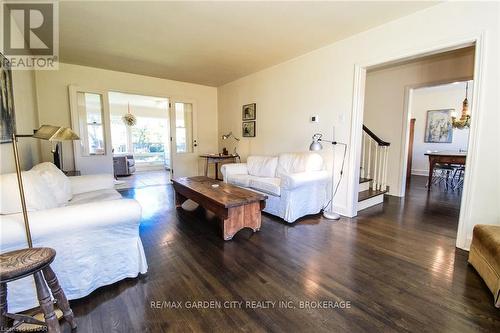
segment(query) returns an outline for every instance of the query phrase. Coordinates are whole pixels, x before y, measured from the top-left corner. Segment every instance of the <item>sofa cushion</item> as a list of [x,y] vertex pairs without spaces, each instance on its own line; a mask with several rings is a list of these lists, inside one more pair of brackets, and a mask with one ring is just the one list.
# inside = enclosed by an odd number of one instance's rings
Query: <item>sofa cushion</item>
[[272,177],[252,177],[250,180],[250,186],[248,187],[276,196],[280,196],[280,182],[281,182],[280,178]]
[[230,184],[243,187],[249,187],[250,185],[250,180],[252,177],[252,176],[241,174],[236,174],[232,175],[228,175],[227,178],[227,182]]
[[253,176],[262,177],[276,177],[276,171],[278,160],[278,158],[273,156],[249,156],[247,159],[247,163],[248,173]]
[[99,202],[104,201],[121,199],[122,197],[119,192],[113,189],[104,189],[100,190],[75,194],[71,200],[66,204],[69,206],[83,204],[93,202]]
[[69,201],[72,197],[71,184],[69,178],[58,168],[52,163],[48,162],[38,164],[31,169],[39,174],[44,180],[54,196],[58,204],[59,205],[63,205]]
[[[29,211],[35,211],[48,209],[57,207],[59,206],[55,197],[43,178],[37,172],[29,170],[22,173],[23,186],[24,190],[27,209]],[[0,175],[0,214],[11,214],[20,213],[22,209],[17,179],[17,177],[15,173],[6,174]]]
[[279,155],[278,160],[277,171],[277,175],[291,174],[296,173],[314,171],[319,171],[324,169],[324,164],[322,156],[316,153],[310,153],[283,153]]

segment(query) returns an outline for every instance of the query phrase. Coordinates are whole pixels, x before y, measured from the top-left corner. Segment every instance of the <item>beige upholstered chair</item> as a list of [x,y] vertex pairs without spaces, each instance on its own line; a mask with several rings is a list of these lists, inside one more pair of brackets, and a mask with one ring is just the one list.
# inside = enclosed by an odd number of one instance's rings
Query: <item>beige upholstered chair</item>
[[495,306],[500,308],[500,226],[490,225],[479,225],[474,226],[473,234],[473,238],[469,254],[469,262],[477,271],[493,294]]

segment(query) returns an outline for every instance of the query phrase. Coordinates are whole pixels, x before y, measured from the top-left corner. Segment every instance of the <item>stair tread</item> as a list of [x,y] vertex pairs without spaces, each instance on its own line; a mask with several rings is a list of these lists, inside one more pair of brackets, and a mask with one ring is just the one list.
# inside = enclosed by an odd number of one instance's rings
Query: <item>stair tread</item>
[[379,195],[384,194],[388,192],[387,190],[375,190],[371,188],[370,189],[363,191],[359,192],[358,197],[358,202],[360,202],[371,198]]
[[361,184],[363,183],[372,181],[372,179],[370,178],[364,178],[360,177],[359,179],[359,183]]

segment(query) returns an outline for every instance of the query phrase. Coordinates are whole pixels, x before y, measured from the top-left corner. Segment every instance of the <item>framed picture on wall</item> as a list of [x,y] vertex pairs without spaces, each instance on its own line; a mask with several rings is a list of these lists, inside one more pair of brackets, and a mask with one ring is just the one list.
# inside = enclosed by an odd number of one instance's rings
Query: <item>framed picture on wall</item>
[[255,126],[256,122],[254,121],[248,121],[242,123],[242,136],[245,137],[255,137]]
[[15,117],[13,97],[12,75],[9,61],[0,52],[0,143],[12,142],[12,134],[15,133]]
[[254,103],[251,104],[243,105],[242,110],[242,119],[243,121],[254,120],[256,119],[256,104]]
[[425,131],[424,142],[429,143],[451,143],[453,136],[452,122],[451,115],[454,109],[444,109],[440,110],[431,110],[427,111],[427,115]]

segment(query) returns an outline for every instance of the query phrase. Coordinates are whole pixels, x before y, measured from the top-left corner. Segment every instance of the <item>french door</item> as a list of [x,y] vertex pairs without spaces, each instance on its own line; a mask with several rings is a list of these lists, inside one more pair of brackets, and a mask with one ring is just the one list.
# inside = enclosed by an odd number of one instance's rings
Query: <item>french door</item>
[[199,158],[197,153],[198,149],[196,122],[196,116],[195,103],[186,101],[176,100],[174,99],[170,101],[171,148],[172,166],[172,178],[195,176],[199,174],[198,168]]
[[80,140],[74,141],[74,154],[75,168],[83,174],[109,173],[113,173],[113,164],[112,149],[110,131],[110,121],[108,96],[106,91],[88,89],[84,89],[76,86],[69,86],[69,91],[71,115],[72,129],[79,135]]
[[[83,174],[108,173],[113,173],[113,160],[108,92],[103,90],[87,89],[71,85],[69,89],[72,129],[80,136],[80,140],[74,142],[74,152],[75,168]],[[196,119],[196,104],[192,101],[171,99],[169,105],[170,118],[171,166],[172,178],[190,176],[195,176],[199,174],[199,165]]]

